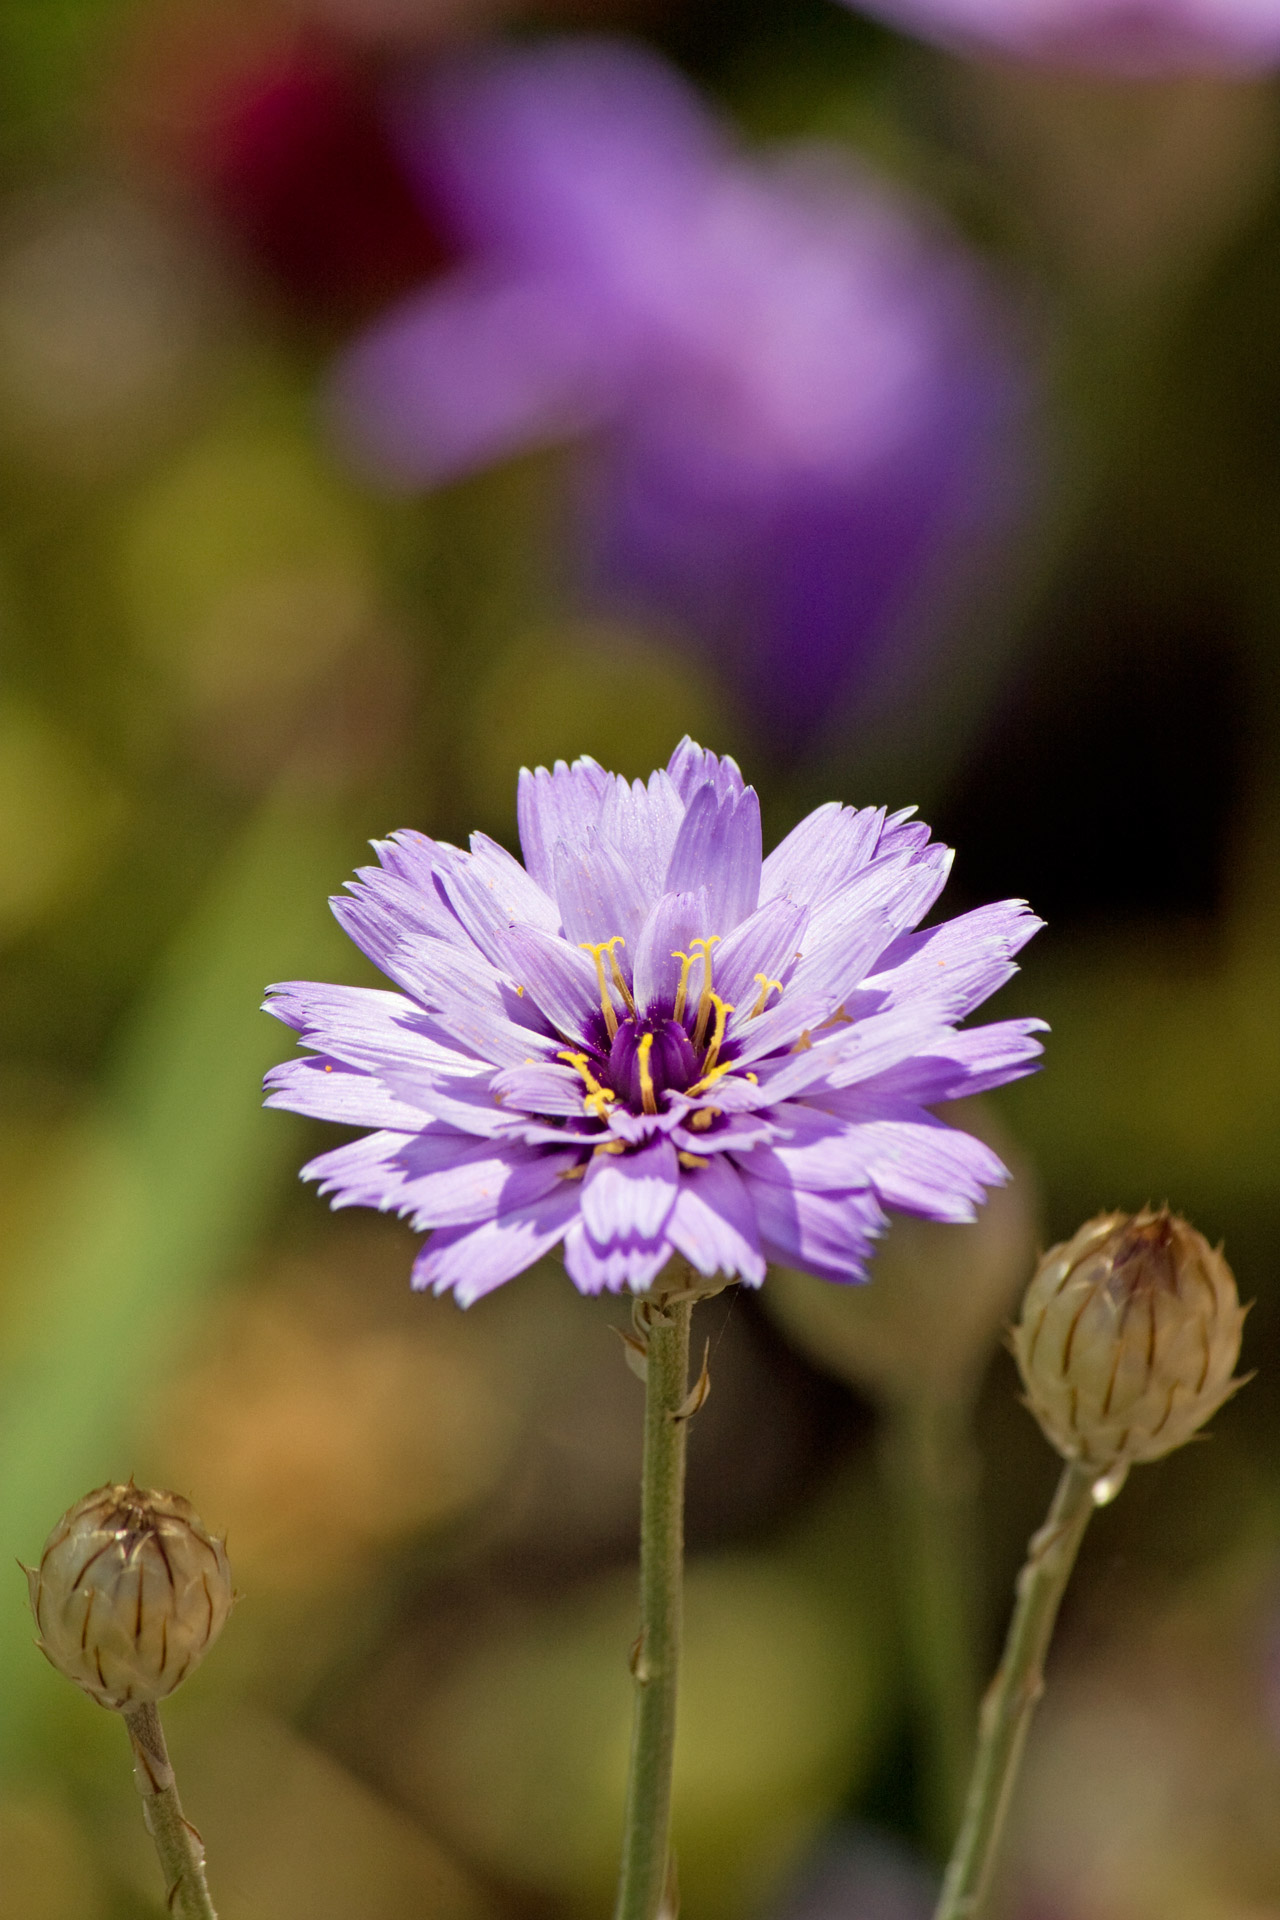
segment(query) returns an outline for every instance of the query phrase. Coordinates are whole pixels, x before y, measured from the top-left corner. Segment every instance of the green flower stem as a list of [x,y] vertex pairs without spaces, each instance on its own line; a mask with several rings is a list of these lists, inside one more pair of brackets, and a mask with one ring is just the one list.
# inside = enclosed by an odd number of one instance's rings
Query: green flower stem
[[646,1390],[641,1523],[641,1626],[632,1661],[635,1689],[633,1728],[616,1920],[658,1920],[668,1882],[670,1846],[670,1808],[682,1619],[683,1519],[687,1425],[686,1399],[692,1295],[658,1297],[643,1306]]
[[149,1703],[123,1715],[134,1752],[136,1780],[143,1797],[144,1818],[155,1845],[166,1887],[169,1909],[189,1920],[217,1920],[205,1878],[203,1845],[198,1834],[183,1815],[157,1707]]
[[1063,1471],[1046,1522],[1033,1537],[1017,1584],[1016,1599],[1002,1661],[981,1708],[978,1745],[963,1823],[949,1866],[934,1920],[977,1920],[983,1907],[1011,1793],[1016,1780],[1030,1722],[1044,1686],[1043,1669],[1060,1604],[1088,1521],[1094,1511],[1097,1474],[1069,1461]]
[[978,1473],[967,1402],[916,1396],[886,1407],[882,1428],[882,1465],[896,1537],[909,1680],[922,1747],[922,1799],[926,1832],[942,1858],[960,1822],[972,1757],[979,1688],[976,1654],[974,1540],[976,1530],[975,1499]]

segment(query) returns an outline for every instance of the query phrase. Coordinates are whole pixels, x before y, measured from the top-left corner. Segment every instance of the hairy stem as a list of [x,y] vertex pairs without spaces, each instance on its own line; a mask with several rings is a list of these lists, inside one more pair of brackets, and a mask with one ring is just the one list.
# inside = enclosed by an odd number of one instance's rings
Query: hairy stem
[[922,1753],[922,1802],[927,1835],[942,1858],[961,1818],[972,1756],[979,1687],[975,1648],[974,1538],[977,1467],[967,1404],[917,1396],[886,1409],[882,1435],[882,1465],[890,1496],[902,1593],[908,1673]]
[[647,1350],[640,1559],[641,1626],[632,1661],[636,1689],[622,1856],[615,1920],[658,1920],[669,1876],[671,1788],[682,1619],[683,1517],[687,1422],[686,1399],[692,1298],[686,1294],[646,1302],[644,1317]]
[[977,1920],[983,1907],[1011,1793],[1015,1783],[1032,1715],[1043,1691],[1043,1669],[1057,1614],[1086,1526],[1094,1508],[1095,1472],[1069,1462],[1063,1470],[1045,1525],[1031,1538],[1027,1560],[1018,1578],[1015,1603],[1002,1661],[981,1708],[978,1746],[961,1830],[949,1866],[934,1920]]
[[150,1702],[123,1715],[134,1752],[136,1781],[143,1796],[144,1819],[155,1846],[164,1877],[169,1909],[189,1920],[217,1920],[205,1878],[203,1845],[196,1830],[184,1819],[157,1707]]

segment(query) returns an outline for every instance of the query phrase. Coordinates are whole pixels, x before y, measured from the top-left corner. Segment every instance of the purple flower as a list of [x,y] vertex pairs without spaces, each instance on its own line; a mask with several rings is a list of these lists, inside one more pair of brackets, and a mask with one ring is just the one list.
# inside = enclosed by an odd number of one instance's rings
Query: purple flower
[[906,30],[963,50],[1000,52],[1059,64],[1139,76],[1195,68],[1252,69],[1280,65],[1280,0],[857,0],[860,9]]
[[1011,959],[1040,924],[1022,902],[1005,902],[914,933],[943,886],[952,856],[904,813],[820,806],[762,861],[759,803],[735,765],[683,740],[666,769],[632,785],[587,758],[520,776],[518,810],[524,865],[481,834],[466,852],[410,831],[394,835],[333,908],[342,926],[402,992],[297,982],[272,988],[268,1009],[298,1032],[310,1054],[271,1071],[267,1104],[375,1130],[320,1156],[303,1170],[341,1205],[395,1210],[432,1235],[414,1265],[414,1284],[472,1302],[562,1243],[571,1278],[584,1293],[648,1288],[674,1253],[707,1277],[720,1272],[758,1286],[770,1259],[841,1281],[860,1280],[887,1206],[962,1222],[1006,1171],[986,1145],[930,1116],[927,1107],[1031,1072],[1043,1023],[1020,1018],[962,1031],[956,1025],[1015,971]]
[[371,472],[405,484],[439,483],[526,448],[582,437],[576,500],[584,576],[592,593],[675,622],[715,652],[763,735],[778,751],[800,747],[870,673],[901,628],[1002,517],[1023,475],[1013,452],[1023,395],[1006,317],[969,257],[907,204],[827,152],[797,149],[758,163],[741,156],[674,72],[633,47],[588,39],[484,55],[445,67],[399,107],[402,145],[425,199],[452,233],[464,264],[392,313],[354,346],[336,378],[336,421],[349,447]]

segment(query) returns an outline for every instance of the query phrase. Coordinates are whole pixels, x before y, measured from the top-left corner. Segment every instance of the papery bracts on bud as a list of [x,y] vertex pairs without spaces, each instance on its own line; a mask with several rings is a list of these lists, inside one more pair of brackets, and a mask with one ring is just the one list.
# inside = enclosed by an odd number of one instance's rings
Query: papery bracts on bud
[[233,1585],[224,1543],[209,1533],[188,1501],[174,1493],[140,1488],[131,1483],[107,1485],[86,1495],[62,1517],[47,1540],[38,1567],[25,1569],[42,1651],[59,1671],[106,1707],[125,1712],[166,1697],[189,1675],[221,1631],[234,1601]]
[[1170,1453],[1197,1432],[1233,1391],[1244,1316],[1226,1259],[1184,1220],[1163,1208],[1100,1215],[1043,1257],[1028,1289],[1012,1343],[1032,1411],[1058,1452],[1104,1475]]

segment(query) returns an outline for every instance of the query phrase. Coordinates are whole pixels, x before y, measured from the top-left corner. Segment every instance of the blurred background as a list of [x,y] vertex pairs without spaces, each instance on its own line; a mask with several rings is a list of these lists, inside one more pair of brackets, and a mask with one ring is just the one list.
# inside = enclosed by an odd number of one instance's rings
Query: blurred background
[[[1244,1358],[1260,1375],[1200,1444],[1137,1474],[1087,1538],[1015,1812],[999,1898],[1007,1920],[1257,1920],[1280,1915],[1280,1172],[1280,80],[1195,70],[1139,81],[949,54],[817,0],[37,0],[0,16],[0,1546],[29,1560],[72,1499],[114,1477],[180,1488],[228,1539],[242,1600],[218,1650],[167,1711],[174,1757],[226,1920],[578,1920],[610,1901],[628,1730],[641,1393],[613,1336],[626,1305],[585,1301],[549,1266],[467,1312],[409,1294],[410,1234],[378,1216],[330,1215],[295,1172],[331,1135],[257,1103],[289,1036],[255,1010],[269,980],[373,978],[325,909],[373,837],[400,826],[513,839],[516,767],[584,751],[631,775],[663,763],[682,732],[737,755],[762,792],[768,841],[821,799],[913,804],[960,851],[945,910],[1024,895],[1049,921],[996,1010],[1049,1018],[1048,1070],[968,1114],[1017,1172],[974,1228],[896,1226],[858,1296],[784,1276],[701,1307],[714,1386],[691,1431],[688,1668],[677,1776],[677,1847],[690,1920],[915,1920],[944,1851],[978,1678],[995,1661],[1016,1568],[1056,1477],[1000,1338],[1037,1251],[1101,1209],[1167,1200],[1226,1248],[1252,1309]],[[120,1727],[40,1661],[18,1571],[0,1581],[0,1917],[136,1920],[163,1910]]]

